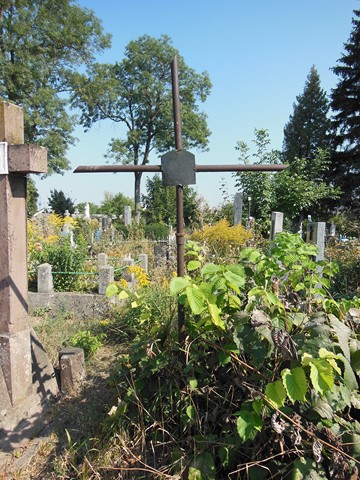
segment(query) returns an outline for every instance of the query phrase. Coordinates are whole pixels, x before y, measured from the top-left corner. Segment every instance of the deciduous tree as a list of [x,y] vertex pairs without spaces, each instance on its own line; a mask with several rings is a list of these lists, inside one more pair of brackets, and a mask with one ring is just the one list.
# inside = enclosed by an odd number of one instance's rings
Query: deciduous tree
[[[175,187],[167,187],[163,185],[160,176],[155,174],[152,178],[148,178],[146,184],[147,194],[142,196],[144,207],[144,217],[148,223],[163,223],[174,226],[176,225],[176,191]],[[198,209],[197,210],[198,203],[195,190],[188,186],[184,186],[183,194],[184,206],[184,219],[185,225],[189,227],[197,224],[199,220]]]
[[66,156],[67,148],[75,141],[72,133],[77,119],[69,113],[66,93],[72,89],[71,77],[75,70],[93,61],[95,53],[100,52],[111,44],[108,36],[104,34],[100,22],[90,10],[81,7],[72,0],[11,0],[0,2],[0,96],[23,107],[25,115],[25,143],[38,143],[48,148],[49,173],[59,173],[69,168],[69,162]]
[[[82,109],[81,122],[88,128],[95,122],[106,119],[122,124],[126,130],[125,138],[113,138],[109,147],[108,157],[119,163],[141,165],[149,164],[151,152],[161,153],[174,148],[173,120],[170,65],[177,51],[172,45],[171,39],[164,35],[159,38],[155,38],[145,35],[127,45],[123,60],[114,64],[93,64],[86,74],[77,76],[77,92],[73,99],[73,105]],[[209,94],[211,86],[208,73],[199,74],[187,66],[183,58],[178,55],[179,71],[179,87],[180,93],[184,148],[196,147],[203,148],[207,146],[209,134],[205,114],[199,111],[199,102],[204,102]],[[135,185],[134,189],[135,213],[139,212],[141,196],[140,188],[142,172],[135,172]]]
[[[271,209],[273,202],[273,176],[271,173],[257,172],[237,172],[234,176],[236,180],[235,186],[244,193],[244,201],[247,202],[249,197],[251,198],[250,203],[250,215],[260,221],[270,217]],[[275,164],[280,163],[280,152],[270,148],[271,141],[268,130],[264,129],[254,129],[255,138],[253,142],[256,148],[255,152],[251,153],[250,147],[243,141],[238,141],[235,148],[240,154],[239,159],[240,163],[247,164]]]

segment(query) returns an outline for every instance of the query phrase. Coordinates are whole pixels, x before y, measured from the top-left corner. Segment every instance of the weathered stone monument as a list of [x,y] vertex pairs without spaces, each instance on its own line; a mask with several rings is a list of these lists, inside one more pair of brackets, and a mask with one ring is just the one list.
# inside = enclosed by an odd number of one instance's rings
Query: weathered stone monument
[[234,201],[234,225],[236,225],[240,224],[242,220],[243,202],[243,192],[238,192],[235,194]]
[[131,210],[131,206],[125,206],[124,209],[124,224],[127,226],[131,226],[132,222]]
[[41,345],[30,328],[28,321],[27,243],[26,186],[26,173],[43,173],[47,171],[47,151],[43,147],[24,144],[24,126],[22,109],[3,100],[0,104],[0,142],[2,142],[0,169],[0,372],[0,438],[19,424],[21,420],[27,419],[41,410],[43,402],[57,393],[57,384],[53,370]]
[[283,213],[281,212],[277,212],[273,211],[271,217],[271,223],[270,240],[274,240],[276,234],[282,232],[283,228]]
[[306,238],[306,242],[316,244],[318,248],[318,253],[315,258],[316,261],[324,260],[325,248],[326,222],[309,222],[307,225]]

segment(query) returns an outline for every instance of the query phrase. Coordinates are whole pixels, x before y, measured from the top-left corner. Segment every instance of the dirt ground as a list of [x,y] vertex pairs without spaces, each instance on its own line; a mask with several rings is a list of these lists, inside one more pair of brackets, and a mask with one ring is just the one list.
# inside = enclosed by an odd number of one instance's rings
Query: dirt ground
[[0,456],[0,480],[50,480],[69,479],[69,464],[75,463],[92,448],[91,439],[98,435],[100,423],[107,415],[112,406],[117,404],[117,394],[115,386],[109,384],[109,375],[118,355],[119,347],[109,346],[104,346],[86,363],[86,377],[81,389],[77,394],[69,395],[60,395],[51,408],[49,413],[44,421],[44,429],[34,438],[9,454]]

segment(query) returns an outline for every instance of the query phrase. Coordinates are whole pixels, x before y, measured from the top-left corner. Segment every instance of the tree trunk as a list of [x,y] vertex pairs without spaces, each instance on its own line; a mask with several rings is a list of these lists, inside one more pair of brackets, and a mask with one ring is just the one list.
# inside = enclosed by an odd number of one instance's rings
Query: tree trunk
[[135,221],[138,223],[140,219],[141,199],[141,192],[140,188],[141,182],[142,172],[134,172],[135,180],[134,194],[135,210],[134,214],[135,218]]

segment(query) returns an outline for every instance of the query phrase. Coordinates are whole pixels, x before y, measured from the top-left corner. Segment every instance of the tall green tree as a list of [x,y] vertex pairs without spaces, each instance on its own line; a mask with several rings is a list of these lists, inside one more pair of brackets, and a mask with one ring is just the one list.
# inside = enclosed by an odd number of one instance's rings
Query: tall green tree
[[[239,172],[235,174],[237,187],[244,192],[244,207],[249,206],[247,199],[251,196],[250,213],[262,227],[263,233],[268,229],[272,211],[280,211],[284,213],[287,220],[297,229],[298,225],[306,215],[311,214],[314,219],[324,219],[325,212],[321,210],[322,203],[339,197],[339,190],[326,183],[323,178],[329,168],[330,160],[328,150],[318,149],[310,164],[307,158],[295,158],[284,171],[275,174],[258,172]],[[236,148],[240,153],[239,159],[241,163],[247,164],[251,163],[258,164],[268,163],[273,164],[280,163],[281,151],[271,149],[271,142],[268,131],[255,129],[255,137],[253,141],[255,148],[253,154],[250,148],[245,142],[239,141]]]
[[114,216],[118,217],[124,214],[124,206],[131,206],[133,210],[134,203],[133,205],[133,200],[127,197],[121,193],[115,194],[115,195],[109,192],[105,192],[104,199],[101,203],[98,209],[97,213],[104,214],[110,216]]
[[81,7],[73,0],[9,0],[0,2],[0,97],[23,107],[25,116],[25,139],[27,143],[37,143],[48,148],[49,173],[60,173],[69,168],[69,162],[66,156],[67,148],[75,142],[72,133],[77,119],[69,113],[66,93],[72,90],[72,76],[76,70],[94,61],[95,54],[110,46],[110,39],[108,35],[104,35],[101,24],[92,11]]
[[73,214],[75,209],[74,202],[70,197],[66,197],[63,191],[54,189],[50,191],[50,195],[48,199],[48,204],[53,211],[55,213],[59,215],[64,215],[67,211],[71,214]]
[[306,216],[311,215],[313,220],[326,221],[328,212],[324,207],[329,201],[339,198],[340,194],[340,190],[332,185],[327,183],[323,179],[329,169],[330,161],[330,155],[328,150],[317,149],[317,155],[311,161],[310,166],[307,158],[296,158],[290,163],[288,168],[277,175],[274,179],[272,187],[273,195],[272,209],[276,211],[282,211],[287,219],[297,230],[302,221]]
[[330,178],[337,185],[341,187],[343,194],[340,200],[343,207],[352,210],[360,209],[360,90],[360,10],[355,10],[352,22],[353,27],[348,41],[344,46],[345,51],[332,71],[339,77],[337,85],[331,94],[331,107],[334,113],[333,118],[333,124],[335,132],[334,139],[334,151],[332,159],[332,169]]
[[[171,71],[170,66],[174,56],[178,54],[179,74],[179,82],[184,148],[198,147],[206,148],[210,134],[206,120],[206,115],[199,111],[199,103],[205,101],[210,91],[211,85],[207,72],[199,74],[189,67],[173,46],[170,38],[164,35],[159,38],[155,38],[145,35],[127,45],[123,60],[114,64],[93,64],[88,70],[86,75],[77,74],[77,92],[72,104],[82,110],[81,120],[84,126],[88,128],[98,120],[109,119],[123,125],[126,131],[125,138],[113,138],[109,147],[108,157],[119,163],[139,165],[145,165],[149,162],[151,153],[161,153],[174,148],[174,144],[171,81]],[[134,198],[136,216],[140,210],[142,172],[135,172]]]
[[[243,192],[244,198],[244,202],[249,202],[249,207],[250,215],[259,221],[263,221],[267,218],[270,218],[271,208],[273,201],[273,174],[261,172],[237,172],[234,176],[236,180],[235,184],[238,189]],[[239,153],[239,162],[245,164],[276,164],[280,163],[280,151],[272,149],[270,147],[271,142],[268,130],[264,129],[255,129],[254,133],[255,137],[253,141],[256,150],[252,153],[250,148],[246,142],[242,141],[238,141],[235,148]]]
[[283,161],[290,164],[297,159],[307,159],[309,167],[313,161],[317,157],[319,148],[323,150],[330,148],[331,140],[330,135],[331,122],[328,115],[329,111],[329,102],[325,90],[321,89],[320,78],[315,66],[312,67],[306,81],[304,89],[302,94],[296,97],[296,101],[293,105],[293,114],[289,116],[289,120],[284,129],[283,154]]
[[36,213],[37,209],[37,205],[39,196],[35,183],[32,178],[27,177],[27,195],[26,193],[27,200],[27,213],[28,217],[30,217]]
[[[176,187],[164,186],[159,175],[155,175],[151,178],[148,178],[146,184],[146,195],[142,196],[144,208],[143,216],[148,223],[162,223],[174,226],[176,225]],[[184,186],[183,194],[184,206],[184,222],[187,227],[196,226],[199,222],[198,201],[195,190],[188,186]]]

